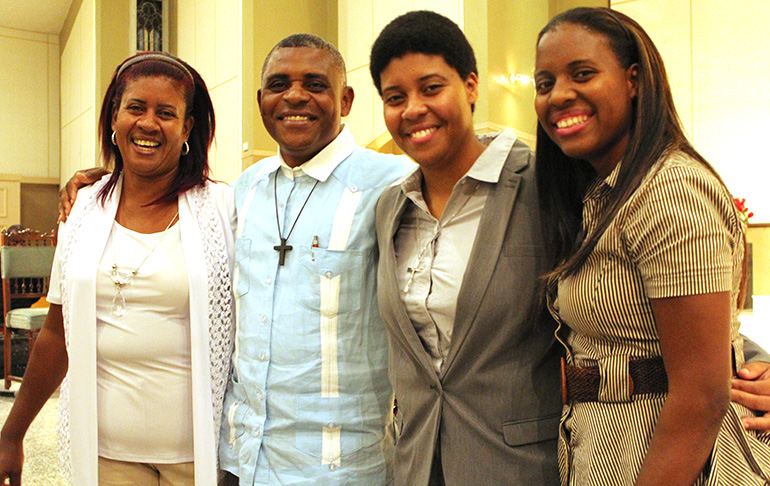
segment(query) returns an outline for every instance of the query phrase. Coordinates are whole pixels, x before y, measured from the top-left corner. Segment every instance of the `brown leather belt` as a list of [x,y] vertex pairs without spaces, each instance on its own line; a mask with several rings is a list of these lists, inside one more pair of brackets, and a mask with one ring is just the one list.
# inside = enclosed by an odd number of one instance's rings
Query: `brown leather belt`
[[[599,401],[599,395],[601,380],[600,370],[598,366],[583,368],[566,364],[565,358],[562,358],[562,397],[565,404],[572,402],[592,402]],[[629,381],[630,387],[629,396],[664,393],[668,392],[667,379],[662,357],[649,358],[629,361]]]

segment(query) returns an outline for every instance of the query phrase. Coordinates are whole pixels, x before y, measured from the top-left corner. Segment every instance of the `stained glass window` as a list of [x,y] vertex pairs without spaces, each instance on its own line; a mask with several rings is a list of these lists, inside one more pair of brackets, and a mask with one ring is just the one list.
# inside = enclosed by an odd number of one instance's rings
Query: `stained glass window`
[[163,26],[163,0],[136,0],[136,47],[137,51],[160,51],[164,50]]

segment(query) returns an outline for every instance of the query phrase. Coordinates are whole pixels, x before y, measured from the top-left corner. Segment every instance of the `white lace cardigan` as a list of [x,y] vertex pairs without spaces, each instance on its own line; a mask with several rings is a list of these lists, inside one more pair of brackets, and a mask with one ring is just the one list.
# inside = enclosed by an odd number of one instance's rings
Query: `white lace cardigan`
[[[225,185],[209,183],[204,187],[191,189],[179,198],[179,220],[184,257],[187,262],[190,301],[194,455],[196,486],[209,486],[217,483],[217,448],[225,388],[229,378],[233,340],[233,302],[231,286],[233,263],[233,230],[235,226],[235,213],[232,189]],[[121,191],[122,178],[103,208],[95,197],[107,179],[107,175],[100,182],[81,190],[68,222],[60,226],[54,272],[60,271],[60,292],[69,362],[68,374],[61,386],[59,441],[63,473],[76,485],[98,485],[98,443],[96,399],[96,345],[95,280],[98,263],[103,252],[114,220]]]

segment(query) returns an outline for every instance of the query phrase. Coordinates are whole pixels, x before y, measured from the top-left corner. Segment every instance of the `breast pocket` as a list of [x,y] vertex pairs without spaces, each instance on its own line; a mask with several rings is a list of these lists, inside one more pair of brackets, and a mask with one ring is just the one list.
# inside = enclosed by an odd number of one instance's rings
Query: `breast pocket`
[[235,282],[235,291],[237,296],[241,296],[248,293],[250,286],[248,266],[250,262],[251,239],[247,238],[237,238],[235,242],[236,275]]
[[337,251],[318,248],[300,247],[300,254],[303,276],[309,284],[309,291],[298,296],[298,304],[314,312],[318,312],[329,317],[354,312],[360,309],[363,296],[362,292],[365,251],[351,250]]

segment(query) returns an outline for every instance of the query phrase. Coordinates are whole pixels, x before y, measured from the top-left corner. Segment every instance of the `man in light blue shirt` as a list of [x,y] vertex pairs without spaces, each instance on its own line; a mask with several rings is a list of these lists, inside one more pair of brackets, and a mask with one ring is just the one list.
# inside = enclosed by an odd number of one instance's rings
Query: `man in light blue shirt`
[[285,38],[267,55],[258,96],[263,123],[280,148],[278,155],[261,161],[243,173],[234,184],[238,217],[234,287],[237,299],[237,324],[233,379],[226,397],[220,447],[221,467],[230,474],[227,484],[254,485],[387,485],[392,479],[392,393],[387,374],[387,341],[376,298],[377,243],[374,227],[374,206],[383,189],[415,167],[406,159],[384,155],[358,147],[340,118],[349,113],[355,93],[346,85],[344,61],[335,47],[314,36],[302,34]]

